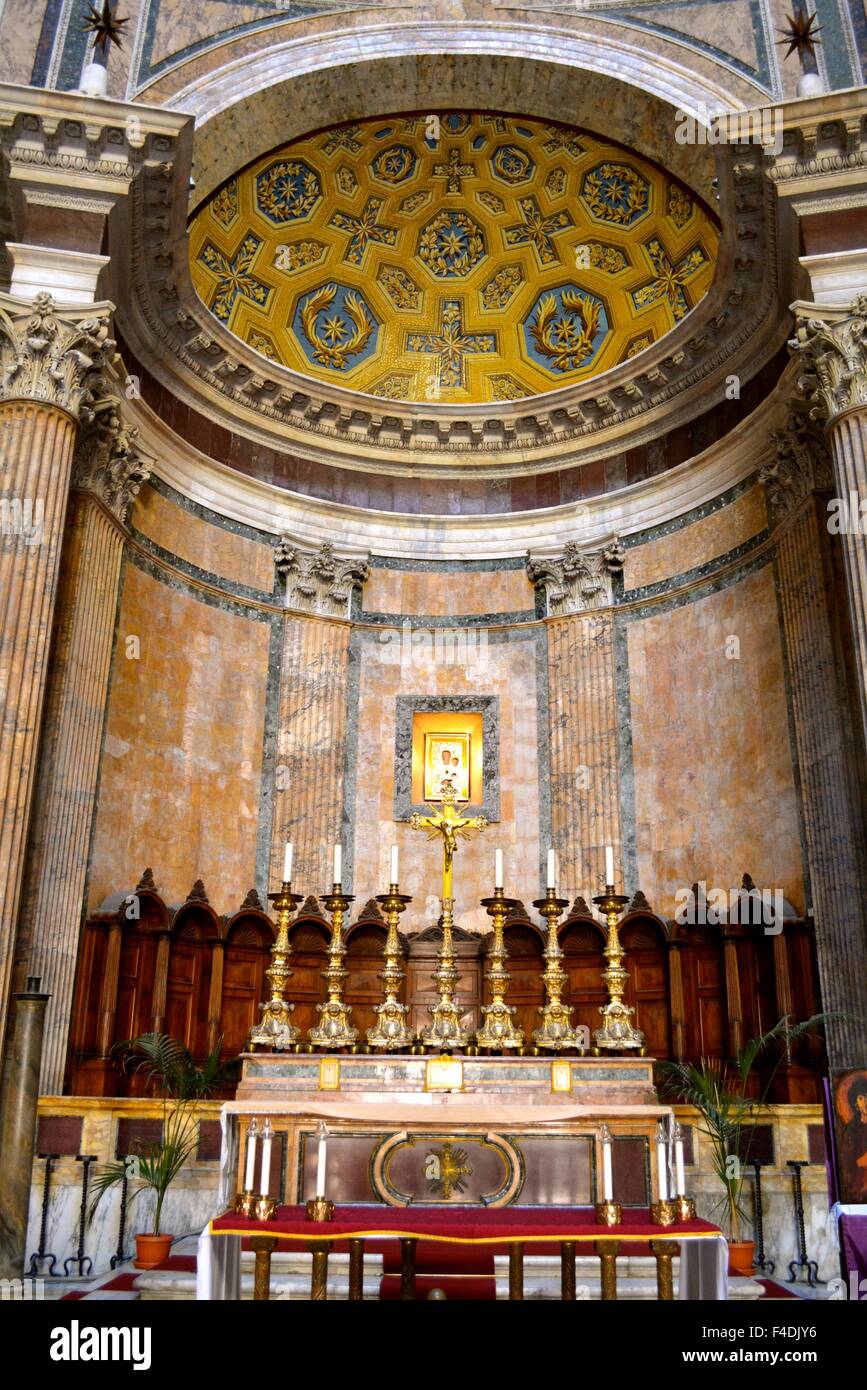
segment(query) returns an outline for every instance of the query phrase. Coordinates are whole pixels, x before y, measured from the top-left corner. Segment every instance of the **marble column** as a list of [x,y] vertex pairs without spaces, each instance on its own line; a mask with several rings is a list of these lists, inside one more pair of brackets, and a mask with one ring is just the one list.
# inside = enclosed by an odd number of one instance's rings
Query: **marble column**
[[40,1059],[46,1003],[49,996],[40,992],[40,979],[28,979],[26,991],[15,995],[15,1021],[7,1063],[7,1076],[0,1128],[0,1150],[3,1166],[0,1188],[0,1277],[8,1279],[23,1277],[39,1087]]
[[599,550],[584,549],[575,542],[567,542],[561,556],[528,556],[527,576],[544,599],[546,612],[552,620],[548,625],[549,715],[551,739],[552,838],[558,854],[560,881],[589,896],[604,887],[605,845],[614,846],[615,862],[623,866],[613,610],[615,576],[622,572],[624,555],[616,539]]
[[0,592],[4,596],[0,623],[0,945],[0,1027],[5,1034],[16,929],[22,889],[25,844],[32,802],[62,540],[78,420],[100,393],[99,379],[114,345],[108,337],[107,305],[59,309],[49,295],[40,294],[31,302],[0,295],[0,497],[4,503],[0,539]]
[[16,977],[25,971],[51,981],[52,996],[47,1011],[40,1086],[43,1094],[62,1093],[91,829],[96,800],[101,740],[108,690],[125,524],[133,499],[151,468],[137,444],[137,431],[123,427],[118,399],[107,397],[81,432],[74,458],[71,495],[58,593],[54,645],[48,685],[40,762],[16,953]]
[[281,680],[276,791],[272,839],[271,890],[279,886],[283,857],[283,841],[293,841],[295,848],[293,879],[300,884],[329,884],[332,846],[343,838],[343,787],[347,710],[347,683],[350,624],[286,615]]
[[607,844],[614,846],[616,863],[622,863],[613,623],[609,615],[587,615],[558,619],[548,625],[549,700],[551,740],[552,834],[558,855],[561,880],[586,894],[601,891],[604,877],[604,851]]
[[[860,810],[854,776],[854,737],[835,637],[837,618],[830,603],[833,588],[824,502],[818,494],[834,490],[831,461],[821,426],[814,418],[810,398],[815,382],[802,380],[802,395],[793,402],[786,428],[775,435],[775,459],[762,472],[770,516],[776,528],[776,560],[779,601],[789,677],[793,725],[799,765],[805,847],[809,871],[823,1008],[867,1017]],[[831,1024],[827,1042],[832,1065],[849,1067],[863,1060],[863,1036],[851,1023]],[[780,981],[782,939],[774,939]]]

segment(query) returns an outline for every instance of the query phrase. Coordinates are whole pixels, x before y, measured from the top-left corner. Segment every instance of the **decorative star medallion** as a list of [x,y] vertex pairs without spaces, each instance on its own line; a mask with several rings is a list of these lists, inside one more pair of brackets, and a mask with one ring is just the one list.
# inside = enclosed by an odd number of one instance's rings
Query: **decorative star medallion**
[[104,55],[110,42],[122,48],[121,28],[129,22],[128,18],[118,18],[113,11],[111,0],[103,0],[102,9],[98,10],[91,4],[89,15],[82,31],[86,33],[93,33],[93,48],[99,48]]
[[795,16],[787,16],[787,29],[777,31],[784,36],[776,42],[780,44],[788,43],[786,58],[793,52],[797,52],[802,64],[805,53],[815,56],[815,46],[822,42],[817,36],[821,26],[815,27],[817,15],[813,14],[799,14]]

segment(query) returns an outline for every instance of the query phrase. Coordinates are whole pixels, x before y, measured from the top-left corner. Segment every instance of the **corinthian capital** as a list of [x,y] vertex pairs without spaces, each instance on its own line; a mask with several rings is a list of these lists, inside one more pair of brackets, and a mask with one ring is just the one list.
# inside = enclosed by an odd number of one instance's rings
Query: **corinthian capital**
[[97,376],[93,380],[80,409],[83,427],[80,433],[73,465],[72,487],[94,493],[122,523],[126,523],[131,506],[143,482],[149,478],[154,458],[143,451],[138,442],[138,429],[124,425],[121,417],[119,399],[108,391],[103,377]]
[[110,338],[107,311],[99,312],[99,306],[89,306],[87,310],[59,308],[50,295],[40,292],[32,303],[0,295],[0,400],[29,400],[59,407],[76,417],[94,374],[104,369],[114,350],[114,341]]
[[369,565],[361,557],[342,557],[336,554],[331,542],[323,542],[315,552],[299,548],[288,535],[283,535],[276,544],[274,555],[276,569],[286,582],[286,606],[315,614],[349,618],[353,592],[365,583],[369,575]]
[[789,344],[792,348],[805,354],[811,362],[816,375],[819,395],[825,407],[830,423],[845,410],[867,405],[867,296],[859,296],[853,303],[849,314],[839,317],[829,314],[827,319],[803,318],[798,321],[796,336]]
[[810,493],[833,486],[833,467],[824,429],[826,416],[815,372],[807,371],[801,375],[795,385],[784,427],[771,433],[774,456],[759,472],[759,481],[765,485],[768,507],[773,519],[777,520],[794,511]]
[[583,551],[575,541],[566,542],[562,557],[535,559],[528,555],[526,568],[528,577],[535,587],[545,590],[548,614],[562,616],[592,610],[610,605],[613,601],[613,576],[622,571],[625,555],[616,539],[600,551]]

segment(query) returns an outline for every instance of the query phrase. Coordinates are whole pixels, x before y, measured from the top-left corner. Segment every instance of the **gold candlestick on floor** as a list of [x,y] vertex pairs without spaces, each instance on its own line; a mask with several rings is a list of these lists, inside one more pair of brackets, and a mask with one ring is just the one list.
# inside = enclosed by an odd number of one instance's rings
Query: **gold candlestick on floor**
[[271,989],[271,999],[261,1005],[262,1017],[249,1033],[248,1046],[263,1046],[273,1050],[283,1050],[295,1044],[300,1037],[300,1029],[290,1021],[294,1005],[286,1001],[284,995],[286,986],[293,973],[288,964],[291,953],[288,930],[293,910],[302,900],[302,895],[291,892],[291,883],[284,882],[279,892],[268,895],[269,901],[273,903],[278,917],[278,931],[271,951],[272,963],[265,973]]
[[308,1039],[312,1046],[332,1050],[352,1046],[358,1038],[358,1030],[350,1022],[351,1008],[343,999],[343,986],[349,972],[342,966],[346,950],[343,935],[343,923],[346,910],[355,897],[342,893],[341,885],[335,882],[332,893],[322,899],[332,917],[332,931],[328,954],[328,965],[322,973],[327,983],[328,997],[325,1003],[317,1006],[320,1016],[318,1024],[309,1030]]
[[523,1031],[515,1027],[511,1019],[516,1010],[504,1002],[510,979],[505,963],[508,958],[504,941],[504,928],[509,910],[515,905],[515,900],[503,896],[501,889],[496,889],[494,896],[481,900],[493,924],[491,948],[489,954],[490,967],[486,974],[490,989],[492,1002],[488,1005],[483,1005],[481,1011],[484,1016],[483,1028],[475,1035],[478,1046],[495,1050],[505,1050],[521,1048],[524,1038]]
[[557,922],[563,911],[568,905],[568,900],[557,898],[555,888],[548,887],[545,899],[534,900],[534,905],[547,920],[548,925],[546,949],[543,953],[546,965],[542,978],[545,987],[546,1003],[539,1010],[542,1020],[541,1026],[533,1032],[534,1043],[541,1048],[559,1051],[578,1046],[578,1035],[571,1025],[571,1008],[563,1004],[560,996],[568,978],[562,967],[563,952],[559,945]]
[[375,1048],[390,1051],[408,1050],[413,1040],[412,1030],[407,1025],[408,1006],[400,1003],[397,997],[404,974],[401,962],[401,948],[398,930],[399,916],[411,900],[411,896],[399,892],[398,884],[391,884],[387,894],[377,895],[376,900],[384,911],[388,928],[384,951],[384,968],[378,977],[384,984],[385,1000],[376,1008],[377,1022],[366,1034],[368,1043]]
[[644,1033],[632,1026],[631,1019],[634,1008],[623,1003],[622,997],[628,982],[628,972],[624,965],[625,953],[619,939],[617,923],[628,901],[627,897],[615,893],[613,885],[607,885],[604,894],[592,899],[607,919],[607,938],[604,954],[608,966],[601,976],[609,992],[609,1002],[598,1009],[604,1021],[602,1027],[594,1031],[594,1052],[597,1056],[603,1050],[643,1050],[645,1045]]
[[424,1047],[442,1050],[464,1047],[473,1036],[462,1028],[460,1007],[454,996],[455,988],[460,977],[455,964],[456,958],[453,945],[453,899],[443,899],[442,906],[443,941],[439,951],[437,968],[432,977],[440,994],[436,1004],[427,1008],[433,1022],[421,1032],[421,1041]]

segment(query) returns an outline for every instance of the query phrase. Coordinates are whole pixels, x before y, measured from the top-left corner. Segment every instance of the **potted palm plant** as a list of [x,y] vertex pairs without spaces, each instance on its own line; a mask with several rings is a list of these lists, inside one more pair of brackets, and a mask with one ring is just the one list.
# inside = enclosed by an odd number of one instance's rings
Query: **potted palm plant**
[[220,1061],[221,1039],[201,1065],[196,1064],[187,1048],[177,1040],[163,1033],[149,1033],[119,1044],[117,1049],[123,1070],[143,1073],[162,1100],[162,1127],[159,1141],[144,1147],[141,1153],[104,1165],[94,1178],[89,1216],[90,1221],[105,1192],[127,1181],[130,1185],[128,1205],[142,1192],[151,1191],[156,1195],[152,1231],[136,1233],[136,1268],[154,1269],[166,1260],[174,1236],[161,1231],[162,1212],[168,1189],[179,1173],[193,1156],[198,1144],[198,1127],[196,1123],[198,1103],[235,1079],[237,1061]]
[[[749,1275],[753,1267],[755,1246],[752,1240],[742,1239],[743,1225],[748,1219],[743,1203],[743,1182],[755,1136],[757,1122],[768,1113],[768,1099],[778,1067],[791,1053],[792,1044],[825,1023],[831,1015],[819,1014],[799,1024],[785,1016],[768,1032],[747,1042],[732,1062],[706,1057],[697,1062],[663,1062],[658,1066],[662,1097],[693,1106],[699,1113],[698,1128],[710,1141],[713,1170],[724,1190],[715,1207],[728,1234],[730,1274]],[[778,1054],[773,1066],[767,1071],[758,1097],[747,1096],[747,1089],[759,1058],[776,1050]]]

